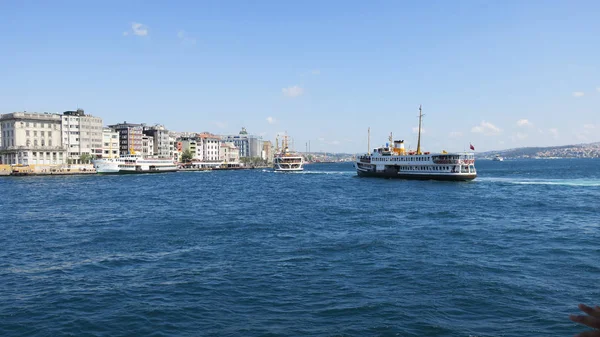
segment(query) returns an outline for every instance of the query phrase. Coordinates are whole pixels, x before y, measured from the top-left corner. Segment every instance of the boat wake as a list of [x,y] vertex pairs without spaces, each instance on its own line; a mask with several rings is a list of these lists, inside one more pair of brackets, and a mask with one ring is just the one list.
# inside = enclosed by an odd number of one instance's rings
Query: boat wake
[[484,182],[501,183],[523,185],[543,185],[566,186],[589,187],[600,187],[600,179],[543,179],[511,178],[489,178],[481,177],[476,180],[479,181]]

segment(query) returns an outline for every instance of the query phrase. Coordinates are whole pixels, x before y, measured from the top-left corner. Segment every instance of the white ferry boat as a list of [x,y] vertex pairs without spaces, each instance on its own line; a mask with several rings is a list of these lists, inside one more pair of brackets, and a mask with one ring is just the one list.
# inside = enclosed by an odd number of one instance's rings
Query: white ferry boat
[[499,155],[497,155],[491,160],[496,161],[501,161],[505,160]]
[[173,172],[177,171],[177,166],[172,159],[164,159],[144,158],[139,155],[131,154],[118,157],[119,158],[102,159],[94,160],[93,163],[94,167],[99,174],[116,174],[139,173],[152,173]]
[[421,123],[422,115],[421,108],[419,108],[420,113],[419,118],[419,124],[418,143],[416,151],[405,151],[403,140],[392,141],[392,135],[390,134],[390,143],[383,147],[376,148],[369,154],[358,157],[356,163],[357,175],[363,177],[378,177],[423,180],[439,180],[466,181],[475,179],[477,175],[474,154],[466,152],[450,153],[445,152],[433,154],[429,152],[421,152],[420,145]]
[[[286,172],[303,171],[304,160],[303,156],[292,151],[288,147],[287,135],[284,135],[282,142],[282,149],[275,154],[273,162],[273,167],[274,171],[279,172]],[[277,143],[276,147],[278,147],[278,139]]]

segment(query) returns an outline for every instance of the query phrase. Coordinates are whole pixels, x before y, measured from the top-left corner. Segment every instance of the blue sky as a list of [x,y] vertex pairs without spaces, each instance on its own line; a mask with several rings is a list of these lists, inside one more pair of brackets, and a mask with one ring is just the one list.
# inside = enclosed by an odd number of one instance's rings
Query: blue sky
[[600,1],[474,1],[171,1],[0,1],[0,114],[16,111],[61,112],[79,107],[111,124],[116,122],[159,123],[175,131],[207,131],[219,134],[237,133],[243,125],[250,132],[272,141],[277,133],[287,131],[299,151],[310,141],[312,151],[359,152],[367,151],[367,128],[371,127],[371,146],[385,143],[390,132],[415,148],[418,105],[423,104],[424,120],[423,149],[430,151],[467,149],[470,142],[480,151],[527,146],[545,146],[600,141]]

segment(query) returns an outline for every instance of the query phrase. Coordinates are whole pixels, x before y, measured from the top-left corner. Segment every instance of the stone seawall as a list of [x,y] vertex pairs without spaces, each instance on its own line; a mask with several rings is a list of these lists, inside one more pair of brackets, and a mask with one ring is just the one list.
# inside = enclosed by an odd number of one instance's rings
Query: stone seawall
[[59,175],[72,175],[93,174],[97,174],[92,164],[67,165],[14,165],[13,166],[7,165],[0,165],[0,176],[36,176]]

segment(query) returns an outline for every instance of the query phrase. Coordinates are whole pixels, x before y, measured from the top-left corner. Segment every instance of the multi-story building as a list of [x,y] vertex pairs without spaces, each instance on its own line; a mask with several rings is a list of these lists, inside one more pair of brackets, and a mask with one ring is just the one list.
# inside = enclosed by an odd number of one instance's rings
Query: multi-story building
[[67,158],[70,163],[80,163],[82,158],[90,159],[94,157],[101,157],[103,153],[103,148],[102,144],[103,138],[103,124],[101,118],[85,114],[83,109],[78,109],[75,111],[65,111],[62,116],[62,130],[63,144],[67,151]]
[[103,139],[102,148],[103,152],[101,158],[115,158],[119,157],[119,133],[109,128],[103,128]]
[[228,164],[238,164],[240,159],[239,154],[239,150],[235,145],[234,143],[230,142],[222,142],[220,145],[220,162]]
[[178,150],[178,145],[177,138],[174,133],[169,133],[169,158],[174,159],[172,160],[178,161],[179,157]]
[[120,155],[135,154],[142,154],[142,148],[143,124],[134,124],[125,122],[120,124],[109,125],[108,127],[114,130],[119,133],[119,151]]
[[270,141],[264,141],[263,144],[262,159],[267,161],[267,163],[272,163],[273,161],[274,156],[273,145]]
[[145,135],[153,137],[153,152],[151,155],[161,158],[173,158],[170,154],[169,131],[162,125],[157,125],[151,126],[147,126],[143,125],[143,132]]
[[198,134],[197,139],[199,142],[198,148],[202,148],[199,152],[199,156],[203,162],[220,162],[220,151],[221,137],[216,135],[211,134],[207,132],[203,132],[205,133]]
[[141,151],[142,156],[146,158],[149,157],[153,157],[155,148],[154,145],[154,139],[152,136],[144,135],[142,137],[142,153]]
[[239,148],[240,153],[240,157],[262,157],[263,145],[262,137],[254,136],[256,135],[249,135],[246,129],[243,126],[238,135],[231,135],[223,136],[222,140],[226,142],[233,142],[235,146]]
[[189,151],[192,155],[192,159],[199,159],[197,142],[196,137],[183,137],[179,139],[179,143],[181,143],[181,153]]
[[42,164],[46,165],[57,164],[64,164],[67,159],[66,151],[62,144],[61,128],[62,122],[62,118],[60,114],[16,112],[14,113],[5,114],[0,117],[0,132],[2,135],[0,147],[0,164],[8,164],[12,165],[19,164],[27,165],[36,164]]

